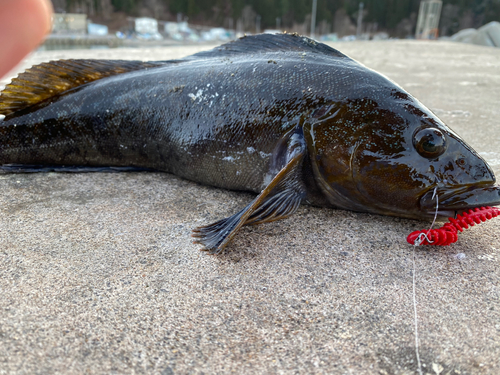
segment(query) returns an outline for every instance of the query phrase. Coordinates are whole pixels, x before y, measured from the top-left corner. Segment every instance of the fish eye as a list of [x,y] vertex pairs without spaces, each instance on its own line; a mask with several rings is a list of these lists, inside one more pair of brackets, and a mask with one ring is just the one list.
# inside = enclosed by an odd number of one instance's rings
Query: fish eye
[[444,153],[447,147],[446,139],[443,133],[439,129],[433,128],[427,128],[419,130],[415,133],[413,140],[413,144],[418,153],[422,156],[429,159],[437,158]]

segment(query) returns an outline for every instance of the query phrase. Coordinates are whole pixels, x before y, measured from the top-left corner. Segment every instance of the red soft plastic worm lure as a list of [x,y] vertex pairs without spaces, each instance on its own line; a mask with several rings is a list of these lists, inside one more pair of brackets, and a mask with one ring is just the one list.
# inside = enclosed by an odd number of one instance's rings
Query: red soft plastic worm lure
[[425,245],[446,246],[457,241],[458,237],[457,232],[475,225],[500,215],[500,209],[495,207],[494,208],[487,206],[488,207],[475,208],[463,213],[455,218],[448,218],[449,222],[437,229],[415,231],[410,234],[407,238],[408,243],[414,245],[417,239],[420,239],[420,243],[416,245]]

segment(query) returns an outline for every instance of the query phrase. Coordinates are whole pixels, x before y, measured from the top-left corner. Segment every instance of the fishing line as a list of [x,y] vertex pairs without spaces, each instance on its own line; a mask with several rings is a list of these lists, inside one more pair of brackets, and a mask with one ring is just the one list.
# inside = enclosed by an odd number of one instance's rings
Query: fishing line
[[[413,257],[412,261],[413,265],[413,295],[414,317],[414,322],[415,344],[415,349],[417,361],[419,375],[423,375],[422,369],[419,352],[418,324],[417,304],[416,297],[416,273],[415,252],[415,248],[420,245],[424,238],[429,241],[426,234],[423,233],[415,240],[413,248]],[[437,186],[436,186],[433,194],[432,199],[436,198],[436,208],[434,218],[429,230],[430,231],[435,223],[437,217],[439,205],[439,201],[437,193]]]

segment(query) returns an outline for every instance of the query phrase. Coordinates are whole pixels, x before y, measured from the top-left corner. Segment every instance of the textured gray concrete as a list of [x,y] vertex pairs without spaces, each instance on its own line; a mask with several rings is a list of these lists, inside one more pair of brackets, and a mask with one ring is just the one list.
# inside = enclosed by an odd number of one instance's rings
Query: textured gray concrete
[[[286,373],[415,374],[416,368],[412,282],[412,248],[404,241],[409,232],[427,227],[430,223],[304,206],[290,219],[242,230],[225,255],[207,256],[191,243],[190,229],[233,213],[249,201],[252,195],[205,187],[163,173],[132,173],[62,174],[0,175],[0,374],[45,373]],[[461,233],[457,244],[445,248],[416,248],[416,293],[423,374],[500,374],[500,220],[493,220]],[[337,44],[337,48],[394,79],[421,100],[488,159],[500,174],[500,49],[457,44],[393,41]],[[92,58],[169,59],[192,53],[201,47],[183,48],[42,52],[32,55],[19,69],[54,58]]]

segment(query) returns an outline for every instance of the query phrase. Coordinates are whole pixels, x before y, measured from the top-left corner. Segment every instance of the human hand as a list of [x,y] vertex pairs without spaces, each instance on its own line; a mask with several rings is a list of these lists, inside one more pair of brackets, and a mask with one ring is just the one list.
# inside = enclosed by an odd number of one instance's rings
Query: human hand
[[45,35],[51,31],[51,25],[52,5],[50,0],[0,0],[0,78],[10,71],[25,56],[40,44]]

